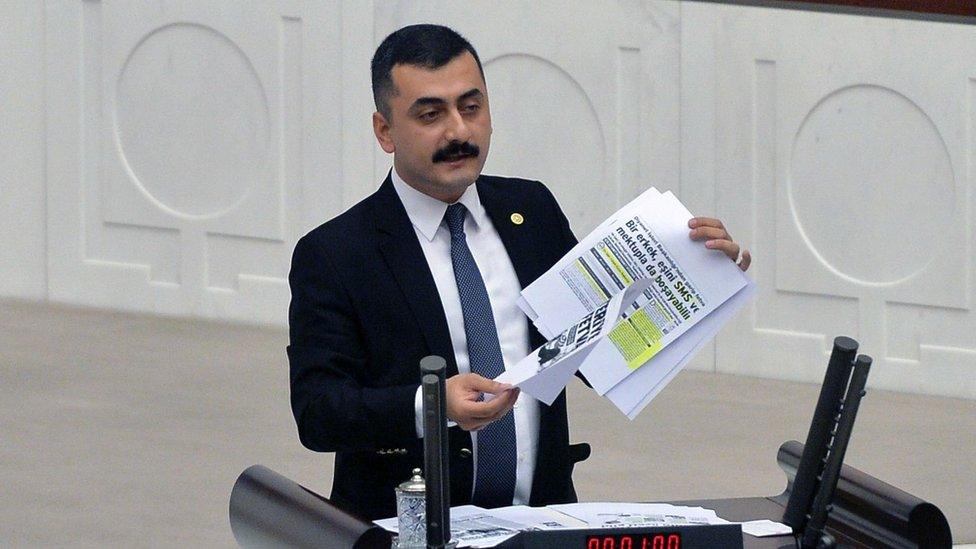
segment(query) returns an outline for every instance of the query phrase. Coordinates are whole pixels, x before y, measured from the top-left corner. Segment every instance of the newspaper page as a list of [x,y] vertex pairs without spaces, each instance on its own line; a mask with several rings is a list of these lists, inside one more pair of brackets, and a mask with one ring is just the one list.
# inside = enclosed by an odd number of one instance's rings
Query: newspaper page
[[[576,284],[573,293],[579,303],[565,299],[549,304],[547,298],[553,289],[551,285],[541,281],[558,277],[570,280],[587,276],[594,278],[586,270],[588,264],[584,261],[579,261],[579,257],[586,251],[601,245],[601,236],[606,228],[614,224],[620,216],[639,210],[641,204],[661,194],[652,187],[612,215],[580,242],[545,274],[522,291],[517,303],[545,337],[550,338],[567,327],[563,324],[588,312],[599,302],[604,301],[610,297],[599,297],[597,290],[585,291],[585,287]],[[540,308],[541,316],[533,307],[533,303]],[[580,271],[575,277],[571,274],[574,269]],[[549,327],[548,322],[554,324]]]
[[[456,541],[461,547],[492,547],[516,535],[528,526],[502,518],[494,516],[490,510],[472,505],[451,507],[451,533],[452,541]],[[374,521],[377,525],[394,534],[398,533],[398,517],[393,517]]]
[[747,286],[733,296],[714,311],[689,329],[686,333],[656,355],[651,360],[603,395],[632,421],[651,401],[684,367],[694,357],[695,353],[708,343],[718,332],[722,326],[752,298],[755,290],[755,284],[750,282]]
[[[456,541],[460,547],[494,547],[522,531],[537,530],[551,530],[586,527],[586,523],[578,519],[546,507],[513,506],[494,509],[486,509],[472,505],[451,507],[451,533],[452,541]],[[398,521],[397,517],[373,521],[377,525],[394,534],[398,533]]]
[[602,395],[638,368],[746,285],[747,281],[739,269],[720,252],[708,250],[688,237],[687,221],[691,217],[674,196],[644,193],[641,200],[633,202],[613,222],[603,225],[570,253],[571,261],[560,263],[522,291],[526,301],[538,315],[537,322],[556,330],[565,319],[575,313],[585,314],[640,279],[654,282],[625,311],[626,321],[616,325],[610,339],[623,362],[603,353],[598,355],[609,361],[600,365],[591,359],[581,370],[596,391]]
[[623,528],[645,526],[705,525],[712,524],[727,524],[727,521],[717,516],[715,511],[699,507],[679,506],[663,503],[588,502],[584,503],[549,505],[550,508],[583,521],[591,528]]
[[632,420],[745,302],[752,291],[741,292],[752,283],[722,252],[708,249],[688,237],[687,222],[692,216],[672,193],[660,194],[653,187],[616,212],[582,241],[551,269],[523,290],[519,304],[545,336],[567,330],[567,322],[593,311],[638,281],[642,281],[642,290],[627,300],[607,337],[600,340],[583,360],[579,368],[596,391],[607,397]]
[[[571,504],[557,504],[544,507],[515,506],[487,509],[472,505],[451,507],[451,524],[452,540],[458,543],[458,547],[494,547],[525,531],[554,530],[592,528],[619,528],[688,525],[741,524],[743,532],[759,537],[789,534],[792,530],[787,526],[767,520],[760,520],[738,523],[731,522],[718,516],[715,511],[707,508],[658,503],[592,502]],[[373,522],[393,534],[398,534],[398,519],[393,517]]]
[[539,400],[549,405],[553,402],[579,368],[596,343],[609,334],[614,324],[621,315],[621,309],[625,298],[631,298],[638,290],[636,286],[631,292],[624,292],[599,306],[579,319],[496,378],[496,381],[512,384]]

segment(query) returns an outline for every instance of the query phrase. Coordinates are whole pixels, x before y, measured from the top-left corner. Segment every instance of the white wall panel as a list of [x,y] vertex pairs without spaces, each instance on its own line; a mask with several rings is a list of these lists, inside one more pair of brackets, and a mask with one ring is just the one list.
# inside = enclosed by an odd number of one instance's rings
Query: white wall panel
[[[288,295],[286,278],[292,244],[313,217],[328,217],[342,210],[341,186],[333,186],[327,194],[316,190],[341,171],[341,125],[339,121],[340,71],[330,60],[340,51],[338,3],[267,2],[250,4],[244,10],[235,2],[170,2],[161,4],[51,1],[47,9],[47,109],[49,290],[52,300],[157,313],[283,323]],[[306,120],[312,117],[326,121],[312,135]]]
[[[344,206],[348,208],[374,191],[385,176],[387,167],[381,169],[376,162],[377,156],[384,154],[377,144],[372,130],[371,117],[375,109],[371,92],[371,76],[370,65],[373,54],[381,38],[376,37],[374,21],[374,6],[372,0],[342,0],[341,52],[332,59],[340,61],[342,82],[341,115],[342,140],[340,144],[330,143],[331,146],[342,146],[342,170],[341,177],[324,181],[324,189],[341,189]],[[311,226],[316,226],[333,216],[319,216]]]
[[87,0],[7,3],[0,7],[0,90],[3,98],[0,169],[0,295],[150,313],[285,325],[289,258],[296,239],[373,191],[391,165],[372,137],[369,63],[377,43],[400,25],[430,21],[454,26],[477,47],[485,64],[495,129],[486,172],[542,179],[554,190],[578,234],[583,235],[613,209],[650,185],[676,191],[695,213],[722,217],[738,240],[754,251],[759,297],[692,363],[695,368],[817,382],[833,335],[852,334],[879,361],[870,379],[876,387],[976,398],[976,317],[973,313],[974,242],[972,172],[976,151],[976,27],[665,0],[589,2],[474,2],[368,0],[171,1],[154,3]]
[[23,1],[0,5],[0,127],[0,249],[0,296],[28,299],[44,299],[47,293],[45,255],[45,188],[43,95],[44,57],[43,4]]
[[976,316],[972,312],[973,229],[971,211],[973,75],[976,71],[976,29],[968,26],[688,3],[682,13],[683,49],[708,58],[706,72],[684,64],[683,97],[712,104],[714,118],[683,134],[683,150],[714,143],[711,177],[691,180],[683,173],[683,192],[692,185],[713,186],[716,208],[738,236],[753,247],[757,260],[754,272],[761,291],[752,308],[719,338],[717,367],[725,371],[813,381],[819,379],[833,335],[852,334],[877,361],[870,381],[878,387],[976,398]]

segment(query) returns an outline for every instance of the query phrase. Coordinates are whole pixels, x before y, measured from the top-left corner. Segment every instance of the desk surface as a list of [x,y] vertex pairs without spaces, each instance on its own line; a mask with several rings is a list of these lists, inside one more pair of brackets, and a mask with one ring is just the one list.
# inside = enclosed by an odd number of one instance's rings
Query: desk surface
[[[718,516],[727,520],[738,522],[765,519],[781,522],[784,510],[783,506],[769,498],[757,497],[741,498],[672,502],[676,505],[699,506],[716,511]],[[760,538],[743,533],[743,546],[748,549],[795,549],[795,540],[791,535],[764,537]]]

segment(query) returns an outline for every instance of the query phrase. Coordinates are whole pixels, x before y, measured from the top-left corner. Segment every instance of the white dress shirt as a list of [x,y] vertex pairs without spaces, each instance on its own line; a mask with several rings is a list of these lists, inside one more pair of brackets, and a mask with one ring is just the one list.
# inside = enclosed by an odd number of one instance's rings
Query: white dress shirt
[[[521,288],[507,251],[480,201],[476,186],[471,184],[458,201],[467,208],[464,227],[467,244],[484,280],[496,326],[505,367],[511,367],[528,354],[529,350],[527,319],[516,304]],[[448,204],[422,193],[406,184],[393,169],[391,175],[395,189],[408,214],[436,285],[447,321],[459,373],[470,373],[470,368],[463,315],[451,257],[451,238],[444,217]],[[537,454],[539,419],[539,403],[527,394],[521,394],[513,408],[515,422],[517,459],[514,504],[528,504]],[[415,401],[417,435],[423,437],[422,392],[418,389]],[[477,432],[471,432],[475,471],[478,465]]]

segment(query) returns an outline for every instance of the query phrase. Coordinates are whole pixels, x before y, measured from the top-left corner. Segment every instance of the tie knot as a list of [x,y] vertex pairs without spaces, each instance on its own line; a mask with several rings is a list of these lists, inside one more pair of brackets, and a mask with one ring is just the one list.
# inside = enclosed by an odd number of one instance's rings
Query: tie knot
[[460,203],[455,203],[448,206],[445,216],[445,220],[448,226],[449,231],[452,236],[464,234],[464,224],[466,209],[464,205]]

